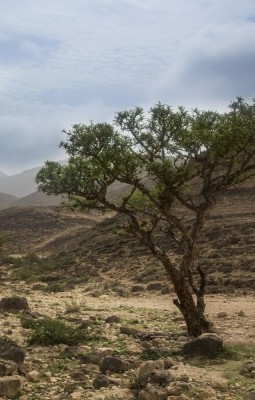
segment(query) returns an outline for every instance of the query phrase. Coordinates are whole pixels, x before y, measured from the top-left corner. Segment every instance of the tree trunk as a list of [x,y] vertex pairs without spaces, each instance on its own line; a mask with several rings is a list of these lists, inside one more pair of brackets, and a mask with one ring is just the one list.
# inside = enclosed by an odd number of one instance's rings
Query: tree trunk
[[147,244],[153,255],[162,263],[172,283],[173,283],[177,299],[174,300],[174,304],[178,307],[182,314],[186,323],[189,336],[190,335],[196,337],[204,333],[211,332],[212,330],[212,323],[206,319],[204,312],[205,308],[204,297],[204,281],[201,289],[196,291],[197,300],[197,304],[196,304],[192,294],[193,292],[191,284],[186,273],[185,269],[179,269],[172,264],[167,254],[155,244],[150,235],[147,239]]
[[195,302],[194,298],[193,298],[189,283],[186,281],[185,277],[179,276],[171,279],[174,285],[175,291],[177,295],[178,299],[173,300],[174,304],[178,307],[182,314],[186,323],[189,336],[190,335],[196,337],[204,333],[211,332],[212,330],[212,323],[206,319],[204,312],[204,308],[199,307]]

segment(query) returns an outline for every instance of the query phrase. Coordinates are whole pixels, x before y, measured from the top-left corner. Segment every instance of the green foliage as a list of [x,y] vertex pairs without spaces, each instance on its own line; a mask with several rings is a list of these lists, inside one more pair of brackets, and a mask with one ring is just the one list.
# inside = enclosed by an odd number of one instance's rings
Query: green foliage
[[227,360],[240,361],[238,360],[248,359],[249,357],[253,357],[255,353],[255,346],[250,344],[245,344],[240,343],[240,344],[226,344],[223,350],[220,354],[219,357]]
[[32,253],[22,257],[18,258],[12,257],[5,258],[5,262],[10,263],[15,270],[14,275],[17,280],[23,280],[29,282],[35,282],[42,279],[42,277],[54,271],[55,267],[55,264],[47,259],[38,257],[36,254]]
[[0,248],[7,240],[8,242],[8,236],[4,234],[0,233]]
[[157,360],[163,358],[164,358],[165,354],[160,351],[156,349],[145,349],[141,355],[141,359],[146,360]]
[[[205,273],[199,266],[199,245],[203,229],[210,212],[218,199],[218,195],[227,189],[246,180],[255,175],[255,99],[250,105],[241,98],[237,98],[230,106],[229,112],[203,111],[195,109],[190,112],[181,107],[174,111],[170,106],[159,103],[146,114],[142,108],[117,113],[114,124],[100,123],[87,125],[75,124],[66,134],[68,139],[60,144],[69,157],[69,163],[63,166],[55,162],[48,161],[38,173],[36,179],[40,191],[50,195],[66,195],[69,207],[82,210],[93,209],[103,212],[112,211],[126,215],[128,222],[124,227],[129,234],[137,238],[141,245],[145,245],[164,267],[175,288],[178,298],[175,302],[185,317],[189,334],[196,336],[211,329],[211,324],[207,321],[204,313]],[[127,185],[124,196],[112,201],[109,193],[112,184],[117,181]],[[168,249],[176,253],[170,257]],[[197,302],[193,300],[193,295],[197,297]],[[161,240],[157,240],[160,232]]]
[[[240,98],[231,104],[229,113],[220,113],[213,111],[201,111],[196,109],[189,113],[182,106],[176,111],[166,105],[158,104],[146,115],[140,107],[133,110],[120,112],[116,115],[115,124],[121,131],[115,130],[114,126],[104,123],[85,125],[77,124],[67,133],[67,140],[59,145],[68,153],[69,163],[63,166],[55,162],[48,161],[38,174],[36,179],[40,190],[48,194],[67,195],[73,207],[85,209],[89,208],[101,210],[114,209],[123,212],[118,204],[113,204],[107,200],[107,189],[116,180],[133,185],[134,190],[122,200],[120,207],[141,212],[147,212],[150,207],[157,214],[179,203],[192,206],[192,180],[199,176],[204,182],[201,193],[207,197],[248,178],[254,171],[255,135],[255,104],[248,105]],[[146,178],[149,184],[144,184]],[[219,167],[222,171],[219,175]]]
[[81,307],[80,308],[80,304],[73,298],[72,299],[69,303],[66,303],[66,308],[65,313],[67,314],[79,312]]
[[74,327],[63,320],[47,318],[41,321],[33,320],[21,320],[22,327],[28,329],[32,329],[32,333],[28,336],[28,343],[31,345],[36,344],[45,346],[61,344],[66,344],[72,346],[86,341],[88,338],[87,331],[78,327]]

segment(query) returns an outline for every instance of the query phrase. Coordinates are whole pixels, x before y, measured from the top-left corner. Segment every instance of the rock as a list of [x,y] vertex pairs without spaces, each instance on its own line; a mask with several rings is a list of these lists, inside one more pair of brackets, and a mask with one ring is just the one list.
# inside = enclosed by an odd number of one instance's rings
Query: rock
[[152,371],[149,376],[149,381],[157,384],[162,385],[172,382],[174,379],[174,377],[169,370],[158,370],[156,369]]
[[190,385],[188,383],[180,382],[173,382],[167,387],[167,391],[169,396],[179,396],[184,392],[189,390],[190,389]]
[[175,396],[169,396],[167,400],[190,400],[190,398],[183,394]]
[[168,369],[174,366],[175,365],[175,361],[170,357],[168,357],[164,359],[164,369]]
[[126,351],[131,355],[138,355],[142,353],[143,352],[141,348],[140,349],[139,345],[135,344],[131,344],[133,345],[130,345],[126,347]]
[[94,389],[98,390],[103,387],[108,388],[110,385],[119,386],[120,382],[118,380],[111,378],[110,378],[103,374],[100,374],[94,379],[93,384]]
[[110,381],[108,377],[106,375],[100,374],[94,379],[93,384],[94,389],[98,390],[102,388],[102,387],[107,388],[110,386]]
[[217,377],[213,377],[213,379],[208,379],[209,386],[210,386],[215,389],[224,392],[228,391],[228,383],[226,379],[225,378]]
[[252,376],[255,370],[255,362],[249,361],[245,363],[241,369],[240,373],[243,375],[250,376]]
[[160,283],[152,283],[148,285],[147,288],[148,291],[161,291],[163,289],[163,285]]
[[154,361],[150,360],[152,361],[147,361],[141,364],[140,368],[139,369],[139,381],[142,382],[147,381],[147,380],[152,372],[152,371],[157,370],[163,370],[164,368],[164,362],[161,360],[156,360]]
[[134,285],[133,287],[132,285],[131,291],[132,293],[136,293],[144,291],[144,287],[141,285]]
[[39,313],[30,311],[28,310],[24,310],[21,317],[21,320],[30,320],[45,319],[45,316]]
[[255,400],[255,392],[253,392],[255,391],[251,392],[245,395],[243,399],[244,400]]
[[13,373],[17,371],[17,364],[14,362],[10,360],[1,360],[0,358],[0,377],[12,375]]
[[119,358],[111,356],[107,356],[103,358],[100,363],[99,366],[101,372],[104,373],[107,371],[116,372],[116,373],[123,372],[129,370],[131,366],[130,363]]
[[161,291],[162,296],[163,295],[172,293],[171,292],[171,291],[169,287],[163,287]]
[[14,313],[18,313],[21,311],[25,310],[29,310],[29,306],[27,301],[26,298],[20,297],[4,297],[6,298],[2,298],[0,302],[0,311],[3,312]]
[[210,358],[213,358],[223,350],[223,341],[218,335],[209,333],[206,333],[184,344],[183,349],[183,353],[184,355],[193,356],[202,356]]
[[245,317],[246,315],[244,311],[242,310],[241,310],[236,314],[241,317]]
[[225,318],[229,315],[225,312],[219,312],[217,315],[218,318]]
[[21,379],[17,377],[4,377],[0,378],[0,396],[2,397],[6,397],[11,398],[19,394],[21,390]]
[[110,316],[105,319],[105,323],[111,324],[114,323],[119,323],[120,321],[120,317],[116,316],[117,315],[113,315],[111,316]]
[[41,381],[40,380],[41,375],[39,371],[35,370],[34,370],[30,372],[26,375],[27,380],[31,382],[35,382],[34,383]]
[[121,326],[120,328],[120,332],[130,336],[136,336],[134,337],[141,335],[142,332],[139,330],[131,327],[125,326]]
[[79,371],[75,371],[71,373],[70,372],[70,377],[75,381],[85,382],[87,380],[87,376],[83,373],[85,372]]
[[84,393],[78,390],[70,394],[70,400],[79,400],[83,398],[83,395]]
[[111,356],[114,352],[114,350],[110,348],[102,348],[97,351],[88,353],[79,356],[82,363],[87,364],[94,364],[99,365],[102,359],[107,356]]
[[167,400],[168,396],[168,394],[166,390],[162,388],[151,386],[153,387],[148,387],[141,391],[140,392],[138,398],[138,400]]
[[1,337],[0,338],[0,358],[13,361],[19,365],[23,363],[25,358],[25,354],[24,350],[21,349],[19,345],[12,340],[7,337],[3,336]]
[[81,349],[79,347],[75,346],[68,346],[64,348],[60,354],[63,355],[71,357],[78,357],[80,355],[81,351]]

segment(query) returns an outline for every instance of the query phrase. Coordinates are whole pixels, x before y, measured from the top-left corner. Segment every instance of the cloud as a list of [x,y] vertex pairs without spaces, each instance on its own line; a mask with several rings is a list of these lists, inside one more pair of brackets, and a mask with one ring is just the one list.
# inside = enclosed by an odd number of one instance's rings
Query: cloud
[[236,96],[242,96],[249,100],[254,96],[255,78],[254,74],[255,62],[255,43],[250,40],[255,34],[255,24],[242,22],[238,24],[229,23],[215,26],[212,24],[189,39],[186,43],[178,52],[174,61],[160,78],[154,82],[152,97],[158,96],[166,102],[173,104],[184,104],[190,107],[208,107],[221,108],[227,105],[230,100],[234,100]]
[[1,140],[0,155],[0,168],[8,171],[26,168],[45,159],[62,157],[57,146],[61,136],[60,130],[76,122],[87,122],[92,119],[111,121],[115,111],[140,105],[149,107],[160,100],[175,105],[223,108],[238,94],[248,98],[253,96],[254,80],[255,46],[252,39],[255,35],[255,5],[253,0],[215,2],[211,0],[104,0],[91,1],[47,0],[40,4],[31,0],[9,0],[1,5],[0,26],[0,136]]

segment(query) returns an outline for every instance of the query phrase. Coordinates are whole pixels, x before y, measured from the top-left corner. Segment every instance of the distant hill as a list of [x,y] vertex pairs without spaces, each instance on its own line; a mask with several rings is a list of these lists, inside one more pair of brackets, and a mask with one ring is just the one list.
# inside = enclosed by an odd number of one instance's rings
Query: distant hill
[[[30,206],[33,207],[50,207],[59,205],[61,203],[62,199],[55,196],[48,196],[37,191],[37,185],[35,181],[36,174],[41,169],[41,165],[14,175],[8,176],[3,172],[0,171],[0,210],[15,206],[16,207]],[[121,182],[114,182],[110,187],[108,191],[108,197],[112,200],[116,200],[130,191],[130,185],[119,183]],[[58,162],[63,165],[67,161],[63,160]]]
[[10,207],[17,199],[17,197],[3,193],[0,193],[0,210],[3,209]]
[[7,176],[0,176],[0,192],[4,193],[18,197],[23,197],[27,195],[36,191],[37,190],[37,186],[35,182],[35,177],[40,168],[41,167],[36,167],[31,169],[27,170],[15,175]]
[[[37,191],[37,185],[35,181],[36,174],[43,166],[39,166],[29,169],[17,174],[8,176],[2,172],[0,172],[0,193],[4,193],[15,196],[21,198],[26,196]],[[63,165],[67,161],[63,160],[58,162]]]
[[49,207],[58,206],[61,202],[61,198],[56,196],[48,196],[42,193],[38,192],[35,192],[19,199],[15,198],[17,199],[10,205],[17,207],[21,206],[42,207]]

